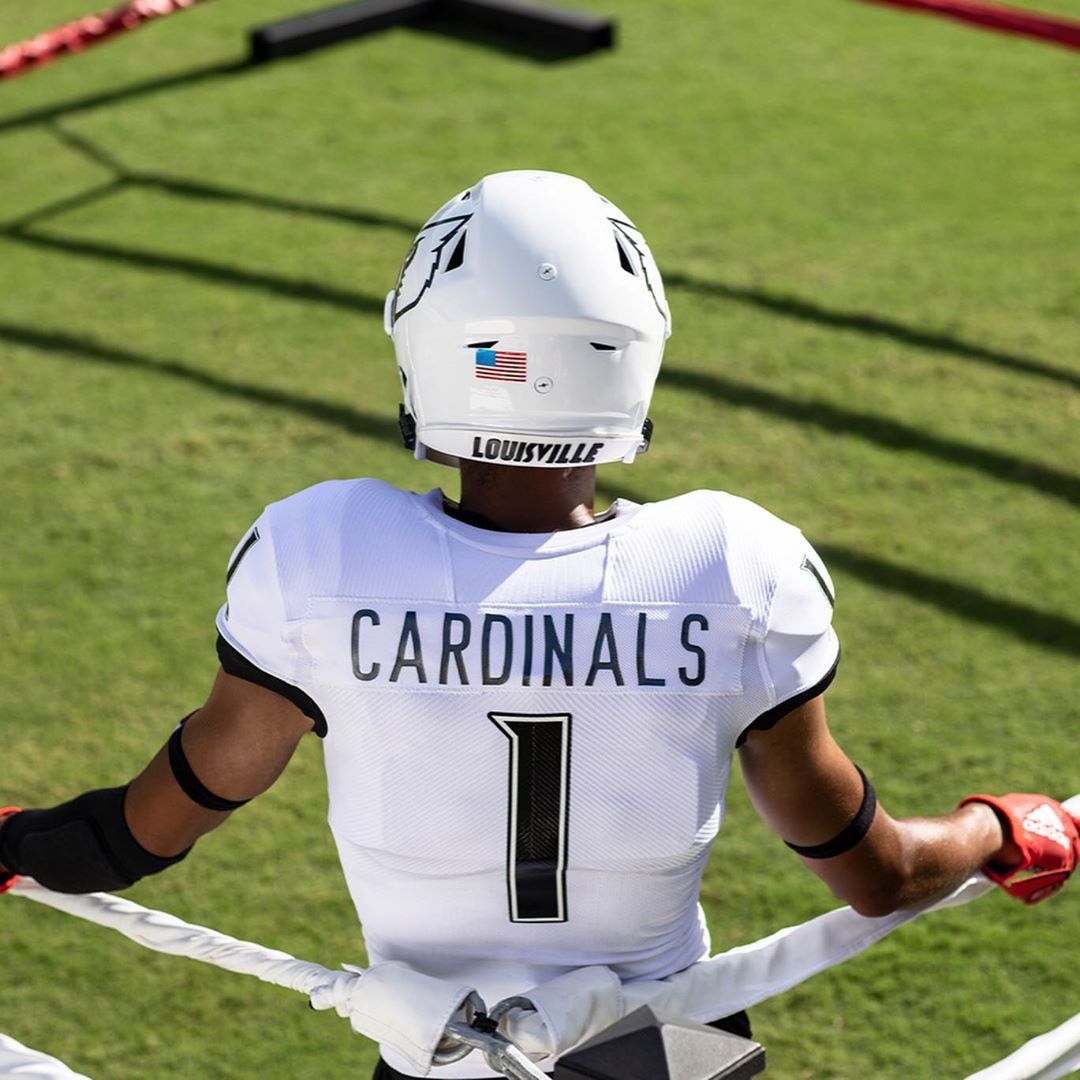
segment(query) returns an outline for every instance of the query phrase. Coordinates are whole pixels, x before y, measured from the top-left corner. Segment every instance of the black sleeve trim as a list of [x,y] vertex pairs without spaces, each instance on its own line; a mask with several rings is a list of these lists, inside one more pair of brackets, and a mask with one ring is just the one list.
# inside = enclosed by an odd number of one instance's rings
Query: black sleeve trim
[[816,845],[806,846],[798,845],[785,841],[786,845],[802,857],[809,859],[822,859],[835,857],[852,849],[865,837],[872,825],[876,814],[877,802],[875,789],[861,768],[855,764],[863,783],[863,797],[860,807],[852,821],[832,840]]
[[226,575],[226,584],[230,583],[242,560],[254,544],[261,538],[257,528],[253,528],[252,532],[247,537],[237,552],[235,557],[227,568]]
[[756,730],[769,730],[785,716],[795,709],[823,693],[835,678],[840,658],[838,653],[836,660],[831,668],[819,682],[761,714],[742,731],[736,741],[736,748],[742,746],[750,732]]
[[244,806],[249,800],[232,800],[216,795],[207,788],[198,777],[191,766],[182,744],[182,731],[187,718],[184,718],[174,730],[168,742],[168,756],[173,775],[183,792],[196,804],[210,810],[221,812],[230,812]]
[[324,714],[316,702],[301,689],[264,671],[253,664],[219,634],[217,640],[216,649],[222,667],[227,674],[240,678],[266,688],[290,701],[314,722],[314,733],[320,738],[326,737],[328,729]]

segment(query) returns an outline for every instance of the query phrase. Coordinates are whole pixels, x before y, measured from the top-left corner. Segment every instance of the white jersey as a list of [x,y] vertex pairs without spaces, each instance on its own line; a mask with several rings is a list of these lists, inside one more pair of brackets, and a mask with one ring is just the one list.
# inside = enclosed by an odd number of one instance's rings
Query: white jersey
[[[710,945],[697,900],[703,867],[723,816],[733,751],[750,726],[766,726],[828,685],[838,659],[828,574],[800,532],[750,502],[705,490],[650,505],[619,501],[604,519],[588,527],[545,534],[502,533],[476,528],[444,513],[441,491],[418,496],[374,480],[326,482],[268,507],[232,557],[227,602],[218,615],[219,651],[226,670],[272,687],[301,706],[324,738],[331,827],[372,962],[392,960],[476,987],[489,1005],[577,967],[602,963],[625,979],[662,978],[704,957]],[[432,1075],[477,1077],[486,1071],[473,1055]],[[407,1073],[408,1063],[387,1050],[388,1064]]]

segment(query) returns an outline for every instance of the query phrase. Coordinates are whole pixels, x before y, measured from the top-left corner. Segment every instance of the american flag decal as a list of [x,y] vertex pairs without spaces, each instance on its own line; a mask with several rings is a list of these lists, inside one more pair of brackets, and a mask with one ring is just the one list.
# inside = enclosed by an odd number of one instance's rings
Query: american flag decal
[[525,382],[527,375],[527,354],[522,352],[481,348],[475,351],[475,376],[480,379],[515,382]]

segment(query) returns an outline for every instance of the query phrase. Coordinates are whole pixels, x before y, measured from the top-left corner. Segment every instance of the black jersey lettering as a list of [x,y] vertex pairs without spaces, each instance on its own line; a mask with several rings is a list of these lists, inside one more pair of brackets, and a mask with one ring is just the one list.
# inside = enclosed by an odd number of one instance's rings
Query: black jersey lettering
[[606,612],[601,614],[594,642],[591,662],[585,685],[593,686],[600,671],[610,671],[617,686],[625,685],[619,662],[615,635],[610,614]]
[[706,654],[704,649],[699,645],[692,643],[690,639],[690,628],[695,625],[703,631],[707,631],[709,626],[708,621],[703,614],[689,614],[683,620],[681,632],[681,644],[686,651],[697,657],[697,667],[692,675],[689,668],[682,666],[678,669],[680,679],[683,684],[689,686],[698,686],[704,682],[706,675]]
[[427,683],[421,640],[415,611],[407,611],[403,620],[401,634],[399,638],[396,660],[389,679],[390,683],[397,682],[404,668],[414,668],[418,683]]
[[379,626],[381,621],[378,612],[371,609],[362,609],[355,613],[352,620],[351,639],[351,653],[353,674],[360,681],[371,681],[378,678],[382,666],[376,660],[367,668],[361,668],[361,632],[364,622],[370,622],[372,626]]

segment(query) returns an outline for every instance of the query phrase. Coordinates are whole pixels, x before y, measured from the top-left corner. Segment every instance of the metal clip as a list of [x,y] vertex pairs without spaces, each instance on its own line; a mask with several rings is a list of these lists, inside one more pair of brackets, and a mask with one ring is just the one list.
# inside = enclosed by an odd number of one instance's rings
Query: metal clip
[[490,1068],[512,1080],[550,1080],[549,1076],[541,1070],[518,1048],[497,1030],[498,1022],[513,1008],[533,1008],[532,1003],[523,997],[508,998],[498,1004],[489,1015],[478,995],[472,994],[465,1004],[474,1006],[470,1022],[452,1021],[446,1027],[446,1041],[458,1042],[462,1052],[449,1051],[455,1055],[451,1059],[438,1054],[432,1059],[436,1065],[459,1060],[474,1049],[480,1050]]

